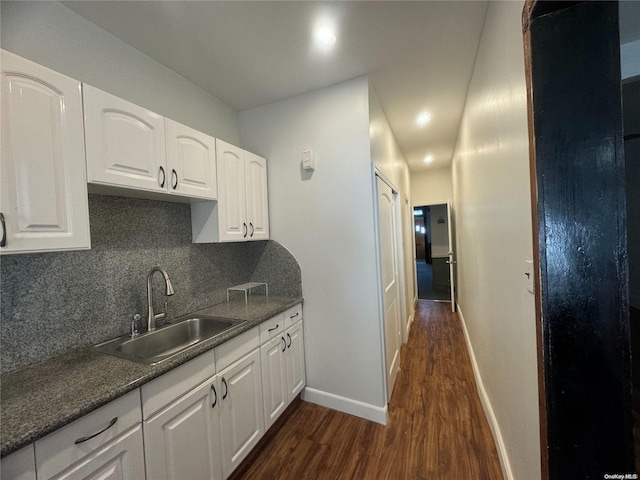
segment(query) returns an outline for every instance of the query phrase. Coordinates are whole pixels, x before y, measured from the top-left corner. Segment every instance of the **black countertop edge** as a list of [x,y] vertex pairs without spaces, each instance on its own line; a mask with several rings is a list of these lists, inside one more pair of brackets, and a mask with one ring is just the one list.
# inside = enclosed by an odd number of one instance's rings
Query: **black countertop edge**
[[303,297],[270,297],[254,296],[247,305],[242,301],[219,304],[193,313],[203,313],[245,321],[221,335],[198,344],[175,356],[155,365],[145,365],[98,352],[91,345],[13,372],[0,375],[0,457],[4,457],[34,442],[175,368],[302,302]]

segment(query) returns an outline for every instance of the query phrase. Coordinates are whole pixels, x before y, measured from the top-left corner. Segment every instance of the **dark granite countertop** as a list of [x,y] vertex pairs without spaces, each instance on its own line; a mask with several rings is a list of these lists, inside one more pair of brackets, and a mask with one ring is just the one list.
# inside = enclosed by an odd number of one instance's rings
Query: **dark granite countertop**
[[236,326],[224,334],[201,343],[176,356],[166,360],[157,365],[146,365],[100,353],[90,347],[82,348],[17,371],[0,375],[0,456],[5,456],[35,441],[151,380],[301,302],[303,298],[254,296],[249,297],[249,303],[245,304],[244,299],[216,305],[193,313],[199,313],[247,321]]

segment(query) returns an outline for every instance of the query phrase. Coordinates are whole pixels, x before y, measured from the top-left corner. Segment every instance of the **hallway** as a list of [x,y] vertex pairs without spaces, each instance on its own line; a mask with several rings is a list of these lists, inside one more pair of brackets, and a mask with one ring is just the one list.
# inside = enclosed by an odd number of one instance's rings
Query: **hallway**
[[399,479],[406,480],[429,479],[502,480],[502,475],[496,450],[478,395],[460,321],[446,303],[419,301],[407,345],[402,348],[401,368],[389,407],[389,422],[386,426],[304,402],[256,459],[241,479]]

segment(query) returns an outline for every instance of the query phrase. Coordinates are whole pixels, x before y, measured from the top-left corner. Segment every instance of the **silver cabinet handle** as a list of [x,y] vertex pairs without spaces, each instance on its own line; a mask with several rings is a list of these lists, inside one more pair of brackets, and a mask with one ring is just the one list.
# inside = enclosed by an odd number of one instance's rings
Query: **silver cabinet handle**
[[107,426],[103,429],[92,435],[84,437],[79,438],[74,442],[76,445],[87,441],[103,433],[107,430],[115,425],[118,419],[118,417],[114,417]]
[[212,389],[214,395],[214,399],[212,403],[212,407],[210,408],[214,408],[216,406],[217,402],[217,394],[214,383],[213,385],[212,383],[211,387],[211,391]]
[[158,182],[161,188],[163,188],[165,184],[166,176],[165,174],[164,167],[160,166],[159,169],[158,178]]
[[172,187],[175,191],[178,185],[178,175],[175,169],[172,169]]
[[3,213],[0,212],[0,223],[2,227],[2,236],[0,240],[0,247],[5,247],[7,242],[6,241],[6,234],[7,234],[6,230],[6,226],[5,219]]

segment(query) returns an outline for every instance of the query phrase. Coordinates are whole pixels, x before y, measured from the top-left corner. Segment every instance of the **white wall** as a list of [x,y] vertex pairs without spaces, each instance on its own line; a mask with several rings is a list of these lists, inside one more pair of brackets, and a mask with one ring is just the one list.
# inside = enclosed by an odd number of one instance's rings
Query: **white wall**
[[454,157],[452,173],[458,249],[458,301],[472,349],[481,397],[489,418],[508,478],[534,480],[541,477],[540,462],[536,338],[534,296],[526,291],[525,260],[532,258],[532,235],[526,93],[521,22],[523,2],[490,2],[466,103]]
[[451,177],[451,167],[441,168],[411,172],[410,179],[413,206],[431,205],[445,203],[453,198],[452,182]]
[[[365,76],[354,80],[240,113],[239,120],[242,147],[268,158],[269,209],[272,238],[289,249],[300,264],[303,283],[307,380],[305,399],[343,411],[384,422],[386,418],[386,404],[383,385],[384,373],[379,297],[376,266],[373,190],[369,138],[368,80]],[[311,175],[301,169],[302,151],[313,148],[316,156],[316,170]]]
[[179,75],[95,25],[58,2],[11,2],[1,1],[1,14],[0,45],[7,50],[154,111],[209,134],[233,143],[238,144],[237,113],[217,99]]

